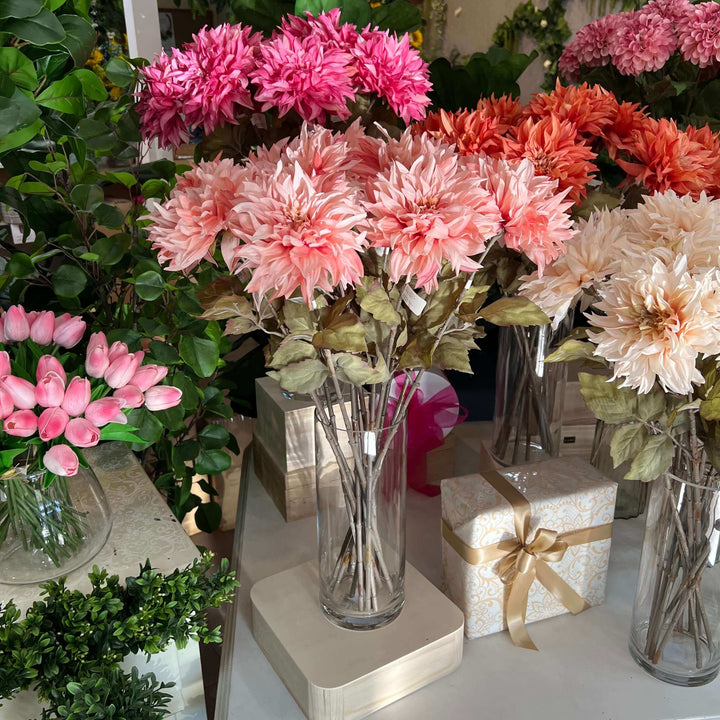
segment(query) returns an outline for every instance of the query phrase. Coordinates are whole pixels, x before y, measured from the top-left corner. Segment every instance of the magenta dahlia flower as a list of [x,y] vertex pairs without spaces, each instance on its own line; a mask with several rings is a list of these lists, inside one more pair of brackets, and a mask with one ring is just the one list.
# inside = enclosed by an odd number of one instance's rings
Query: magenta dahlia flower
[[582,76],[580,72],[580,60],[578,54],[578,45],[576,39],[566,46],[558,61],[558,68],[559,72],[567,81],[575,83],[580,82]]
[[301,40],[312,35],[320,38],[324,45],[336,47],[345,50],[352,48],[357,42],[358,34],[356,26],[350,23],[340,23],[340,8],[336,8],[323,12],[314,17],[310,12],[305,12],[306,18],[292,15],[288,15],[283,18],[279,34],[289,35]]
[[701,67],[706,67],[716,62],[720,62],[720,4],[710,1],[691,6],[691,9],[684,20],[678,26],[679,49],[684,59]]
[[385,31],[366,29],[360,33],[352,53],[356,60],[355,65],[357,72],[356,82],[361,92],[376,95],[385,100],[394,113],[408,123],[412,120],[423,120],[426,114],[426,109],[430,102],[427,93],[432,89],[427,65],[416,50],[410,46],[408,36],[403,34],[400,38]]
[[578,31],[573,45],[579,63],[590,68],[603,66],[609,64],[611,53],[610,46],[613,35],[618,24],[619,15],[607,15],[585,26]]
[[643,72],[658,70],[663,67],[677,48],[678,40],[671,21],[659,15],[643,14],[636,11],[620,14],[610,43],[610,49],[613,63],[620,73],[637,77]]
[[324,123],[327,114],[346,118],[351,114],[346,104],[356,96],[352,77],[354,73],[349,53],[339,48],[325,45],[320,37],[313,35],[300,39],[288,34],[281,34],[260,46],[260,58],[256,68],[249,76],[258,90],[254,98],[262,104],[263,111],[276,106],[281,117],[293,109],[306,121]]

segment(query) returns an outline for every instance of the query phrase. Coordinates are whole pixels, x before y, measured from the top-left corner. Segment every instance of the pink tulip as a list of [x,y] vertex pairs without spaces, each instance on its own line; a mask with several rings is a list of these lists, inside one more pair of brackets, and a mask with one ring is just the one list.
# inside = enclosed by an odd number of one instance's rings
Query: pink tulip
[[5,351],[0,351],[0,376],[7,375],[11,374],[11,366],[9,354]]
[[123,400],[125,404],[124,407],[127,408],[132,409],[141,407],[144,403],[144,394],[133,384],[129,384],[117,389],[113,393],[113,397]]
[[168,368],[163,366],[159,366],[155,364],[149,364],[138,368],[130,383],[136,386],[143,392],[149,388],[159,383],[167,374]]
[[92,447],[98,444],[100,436],[100,430],[95,424],[84,418],[73,418],[69,420],[65,429],[65,437],[67,441],[76,446],[81,448]]
[[86,322],[79,317],[71,317],[61,324],[58,324],[56,319],[55,329],[53,335],[53,341],[62,347],[67,348],[72,348],[81,341],[86,329]]
[[82,415],[90,402],[91,392],[91,388],[90,381],[85,378],[79,377],[73,377],[65,390],[65,394],[61,406],[70,416],[74,417]]
[[108,385],[113,388],[119,388],[128,384],[134,375],[137,369],[137,359],[132,355],[127,354],[119,357],[110,363],[103,376]]
[[59,407],[63,401],[65,393],[65,382],[57,373],[50,371],[38,381],[35,391],[35,395],[37,404],[44,408]]
[[92,333],[89,339],[87,348],[88,352],[96,348],[104,348],[106,351],[108,348],[108,343],[105,334],[102,332],[95,332],[97,333]]
[[110,421],[117,424],[128,424],[128,419],[126,415],[121,411]]
[[59,436],[65,431],[69,418],[67,412],[59,407],[51,407],[44,410],[40,415],[37,422],[40,440],[49,441]]
[[34,408],[36,404],[35,387],[32,383],[13,375],[0,376],[0,383],[9,393],[16,408],[23,410],[28,410]]
[[110,397],[105,397],[90,403],[85,410],[85,418],[96,425],[97,427],[101,427],[111,422],[124,406],[124,401],[118,398]]
[[3,313],[1,316],[0,314],[0,341],[4,341],[4,325],[5,317]]
[[109,351],[109,359],[110,363],[122,356],[128,355],[128,347],[124,342],[116,341],[110,346]]
[[4,337],[7,342],[19,342],[27,340],[30,334],[30,327],[26,312],[22,306],[16,305],[10,307],[4,315]]
[[48,345],[52,342],[55,326],[55,318],[54,313],[47,311],[43,311],[36,314],[30,325],[30,339],[40,345]]
[[61,363],[56,357],[49,355],[44,355],[39,359],[36,374],[36,379],[39,380],[50,372],[54,373],[61,377],[64,384],[66,381],[66,373]]
[[10,394],[5,388],[5,387],[0,384],[0,419],[3,419],[12,413],[15,408],[14,403]]
[[167,385],[160,385],[149,388],[145,393],[145,406],[151,411],[165,410],[177,406],[180,402],[183,393],[179,388]]
[[73,476],[77,474],[79,465],[78,456],[68,445],[62,444],[57,444],[48,449],[43,458],[43,462],[47,470],[59,476]]
[[10,435],[20,437],[30,437],[38,430],[38,419],[33,411],[26,409],[13,411],[4,421],[3,426],[4,431]]

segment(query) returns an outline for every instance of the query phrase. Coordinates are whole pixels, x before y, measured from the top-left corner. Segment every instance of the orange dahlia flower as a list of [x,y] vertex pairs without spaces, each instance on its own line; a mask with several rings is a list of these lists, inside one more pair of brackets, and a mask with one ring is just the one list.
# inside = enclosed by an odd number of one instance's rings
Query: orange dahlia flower
[[512,127],[516,126],[523,120],[523,106],[520,101],[508,95],[503,95],[496,99],[493,93],[490,98],[484,98],[479,101],[477,106],[477,110],[485,113],[489,117],[497,118],[499,122],[498,129],[499,133],[504,134]]
[[498,118],[489,116],[483,111],[465,111],[452,113],[441,109],[438,113],[430,113],[424,122],[413,126],[415,134],[424,132],[441,141],[455,144],[460,154],[465,155],[478,154],[483,152],[489,155],[495,155],[501,152],[503,148],[502,134],[498,131],[499,122]]

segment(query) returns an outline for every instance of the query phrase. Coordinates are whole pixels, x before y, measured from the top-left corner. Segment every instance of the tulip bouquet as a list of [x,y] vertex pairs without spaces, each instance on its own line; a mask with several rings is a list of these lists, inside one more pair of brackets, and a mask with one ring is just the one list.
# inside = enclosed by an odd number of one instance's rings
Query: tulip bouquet
[[[167,368],[153,364],[142,365],[143,352],[129,353],[126,344],[117,342],[109,346],[103,333],[92,333],[84,353],[75,352],[86,331],[86,321],[68,314],[56,316],[50,311],[28,312],[20,305],[10,307],[0,318],[0,419],[2,423],[0,458],[0,548],[11,529],[28,546],[43,549],[56,563],[60,546],[58,535],[63,537],[62,546],[67,550],[82,541],[83,520],[69,503],[65,478],[76,475],[80,466],[88,466],[81,451],[105,440],[142,441],[128,421],[127,412],[143,406],[152,412],[177,406],[182,394],[178,388],[159,384],[167,373]],[[32,498],[39,489],[51,491],[54,500],[57,532],[44,537],[32,515],[38,509]],[[27,478],[41,479],[39,488],[27,482]]]

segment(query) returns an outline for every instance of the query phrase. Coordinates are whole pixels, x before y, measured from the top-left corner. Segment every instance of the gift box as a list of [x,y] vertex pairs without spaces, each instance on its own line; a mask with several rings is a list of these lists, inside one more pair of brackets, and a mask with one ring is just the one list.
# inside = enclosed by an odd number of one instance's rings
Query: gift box
[[444,480],[441,485],[443,580],[445,592],[464,612],[466,637],[473,638],[509,629],[514,643],[524,647],[535,648],[524,625],[571,611],[575,614],[604,601],[615,497],[617,486],[580,458],[566,457],[521,466]]

